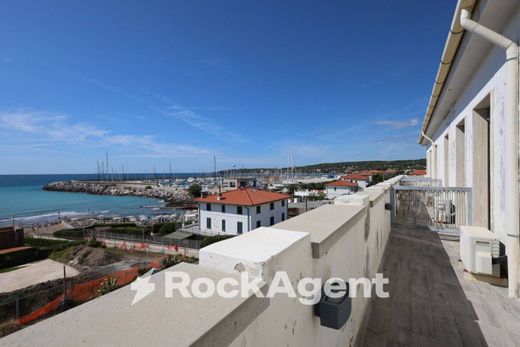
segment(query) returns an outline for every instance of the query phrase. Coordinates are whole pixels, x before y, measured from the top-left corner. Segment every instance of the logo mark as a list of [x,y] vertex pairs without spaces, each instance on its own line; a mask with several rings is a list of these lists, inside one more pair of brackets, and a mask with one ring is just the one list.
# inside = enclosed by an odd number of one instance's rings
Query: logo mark
[[155,284],[150,282],[150,276],[142,276],[144,277],[139,277],[133,282],[132,282],[130,286],[131,290],[136,292],[133,300],[131,305],[133,305],[140,301],[155,291]]

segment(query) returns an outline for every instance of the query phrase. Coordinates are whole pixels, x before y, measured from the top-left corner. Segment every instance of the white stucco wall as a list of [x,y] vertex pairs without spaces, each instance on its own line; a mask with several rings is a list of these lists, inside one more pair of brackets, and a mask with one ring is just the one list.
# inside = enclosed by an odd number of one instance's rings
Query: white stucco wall
[[[288,210],[288,201],[286,200],[274,201],[274,209],[270,210],[270,203],[260,205],[261,207],[261,213],[257,215],[256,206],[242,206],[242,214],[237,213],[238,206],[234,205],[225,205],[225,212],[222,212],[222,204],[211,203],[211,211],[207,211],[207,203],[199,203],[199,230],[205,233],[228,235],[238,235],[238,222],[242,222],[243,228],[243,233],[253,230],[257,227],[257,221],[260,221],[261,226],[271,226],[270,219],[274,216],[274,224],[281,222],[282,218],[287,220]],[[211,218],[211,229],[207,229],[207,218]],[[226,230],[222,231],[223,220],[225,220]],[[284,202],[282,207],[282,201]]]
[[[456,127],[461,121],[465,121],[465,186],[473,187],[473,156],[480,153],[474,153],[473,142],[480,140],[473,135],[473,111],[478,104],[489,95],[491,112],[490,121],[490,191],[491,207],[490,220],[491,230],[497,234],[502,242],[506,242],[507,226],[505,222],[505,191],[507,187],[504,174],[509,165],[517,165],[517,163],[508,163],[504,157],[505,148],[508,144],[504,142],[504,116],[506,78],[504,66],[505,60],[505,53],[503,49],[491,46],[489,53],[472,75],[459,95],[456,102],[433,136],[434,141],[437,146],[437,160],[430,165],[431,177],[439,178],[446,182],[445,167],[445,148],[444,137],[449,134],[449,179],[450,187],[455,185],[457,174],[456,140]],[[511,18],[504,31],[505,35],[516,39],[520,34],[520,9]],[[437,174],[431,169],[432,165],[438,167]],[[483,212],[474,210],[473,215]],[[427,150],[432,150],[431,144]],[[451,69],[457,70],[457,67]]]
[[333,199],[340,196],[345,195],[349,195],[353,192],[351,187],[345,187],[341,186],[335,187],[327,186],[326,189],[326,195],[328,199]]

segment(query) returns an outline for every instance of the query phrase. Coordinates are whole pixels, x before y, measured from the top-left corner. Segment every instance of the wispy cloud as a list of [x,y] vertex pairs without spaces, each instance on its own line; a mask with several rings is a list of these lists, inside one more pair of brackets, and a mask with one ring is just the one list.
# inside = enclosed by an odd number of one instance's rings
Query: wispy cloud
[[208,118],[201,115],[193,110],[186,108],[181,108],[178,106],[168,106],[170,107],[162,108],[154,107],[154,110],[162,114],[181,121],[190,126],[216,137],[225,142],[230,143],[238,143],[245,142],[245,138],[237,133],[230,131]]
[[417,126],[419,123],[419,119],[417,118],[410,118],[412,119],[402,120],[379,120],[374,122],[374,124],[381,126],[388,127],[392,129],[396,129],[397,130],[409,127]]
[[[182,157],[209,156],[212,152],[205,148],[184,144],[163,143],[155,140],[153,136],[147,135],[120,134],[85,123],[75,123],[66,115],[60,114],[56,115],[40,112],[16,111],[14,112],[0,112],[0,128],[23,135],[29,135],[32,141],[36,140],[45,143],[51,141],[58,145],[80,145],[86,147],[113,146],[125,147],[132,150],[139,149],[135,156],[166,157]],[[3,146],[5,151],[9,146]]]
[[231,108],[219,106],[191,106],[189,107],[171,103],[167,97],[160,97],[161,105],[154,105],[154,103],[126,92],[119,88],[101,81],[73,72],[66,70],[61,70],[70,75],[83,81],[91,84],[128,100],[138,103],[155,112],[181,121],[199,130],[207,133],[227,143],[237,143],[246,141],[244,137],[234,132],[227,129],[221,125],[198,113],[201,111],[217,111],[228,110]]

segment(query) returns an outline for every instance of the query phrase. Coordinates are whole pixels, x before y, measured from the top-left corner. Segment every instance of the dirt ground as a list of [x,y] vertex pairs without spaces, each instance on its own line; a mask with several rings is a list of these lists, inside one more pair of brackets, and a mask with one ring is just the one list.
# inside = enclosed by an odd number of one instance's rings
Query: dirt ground
[[[63,278],[63,264],[59,262],[49,259],[26,264],[12,271],[0,273],[0,292],[8,292],[36,284],[56,279]],[[67,277],[72,277],[78,275],[80,272],[70,266],[66,266],[66,271]]]

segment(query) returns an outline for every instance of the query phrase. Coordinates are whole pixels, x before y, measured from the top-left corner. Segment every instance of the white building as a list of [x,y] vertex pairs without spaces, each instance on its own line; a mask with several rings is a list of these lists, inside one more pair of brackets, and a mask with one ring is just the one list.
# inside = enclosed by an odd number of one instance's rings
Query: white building
[[199,206],[199,228],[201,232],[214,234],[235,235],[247,232],[262,226],[270,226],[285,220],[288,214],[288,195],[249,188],[244,188],[226,192],[220,195],[216,194],[201,198],[195,199]]
[[341,179],[355,183],[359,187],[363,189],[367,188],[371,183],[371,180],[372,176],[361,174],[353,173],[344,176],[343,175]]
[[509,295],[518,297],[519,271],[519,192],[518,188],[519,170],[518,132],[519,112],[518,38],[520,34],[520,1],[516,0],[463,0],[458,2],[424,120],[419,142],[427,147],[427,172],[430,177],[441,179],[444,186],[472,187],[473,225],[487,228],[498,236],[508,258]]
[[329,182],[325,184],[326,192],[327,199],[333,199],[340,196],[345,195],[349,195],[353,193],[358,190],[358,185],[353,182],[340,180],[340,181]]

